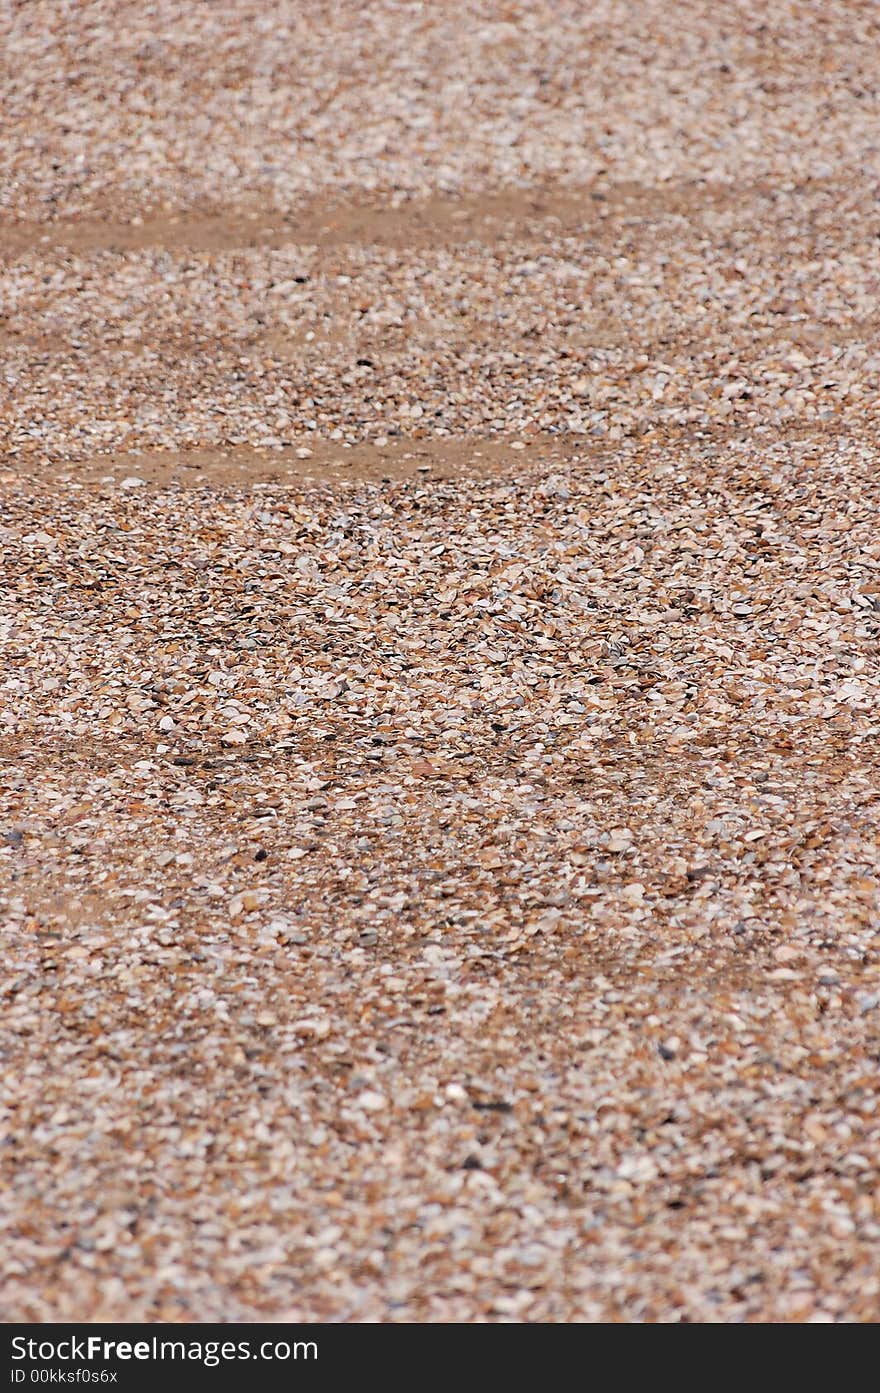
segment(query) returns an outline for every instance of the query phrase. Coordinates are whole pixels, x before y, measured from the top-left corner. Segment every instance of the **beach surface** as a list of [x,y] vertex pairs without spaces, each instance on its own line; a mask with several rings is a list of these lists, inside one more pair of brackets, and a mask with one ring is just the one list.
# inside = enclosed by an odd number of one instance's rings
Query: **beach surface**
[[876,439],[880,390],[880,12],[860,3],[549,3],[52,3],[30,0],[0,14],[0,1311],[4,1321],[632,1322],[874,1321],[880,1318],[880,474]]

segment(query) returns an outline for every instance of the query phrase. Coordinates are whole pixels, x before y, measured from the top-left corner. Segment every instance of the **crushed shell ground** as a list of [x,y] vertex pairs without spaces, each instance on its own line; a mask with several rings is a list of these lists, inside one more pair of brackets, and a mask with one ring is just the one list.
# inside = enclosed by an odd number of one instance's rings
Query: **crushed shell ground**
[[880,234],[879,12],[859,3],[591,4],[44,3],[32,0],[0,15],[0,928],[0,1316],[8,1321],[874,1321],[880,1318],[880,471],[878,465]]

